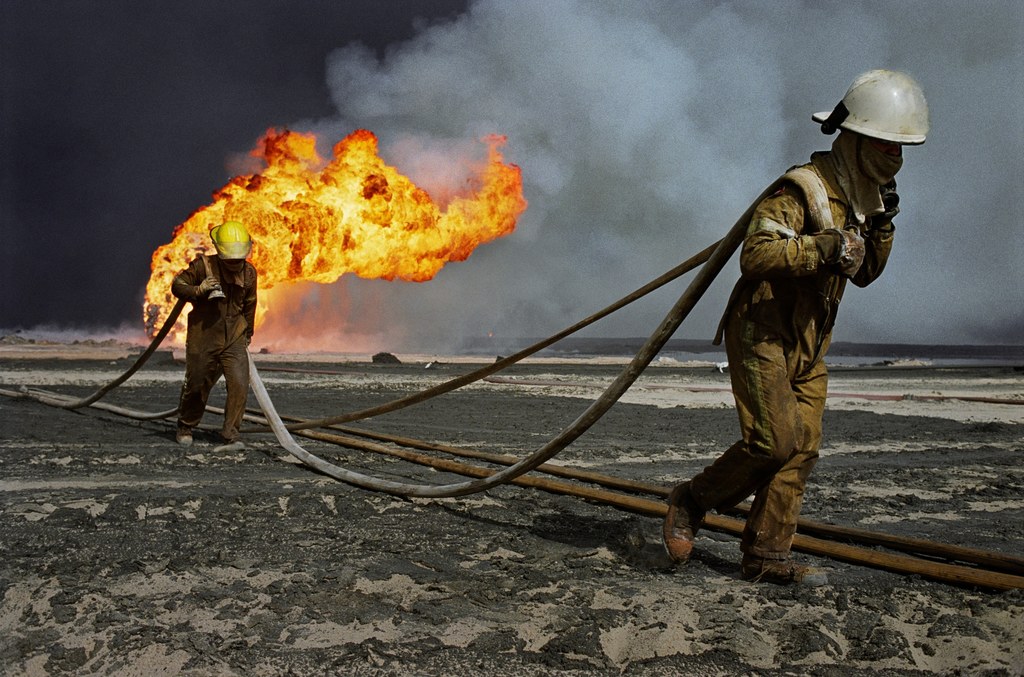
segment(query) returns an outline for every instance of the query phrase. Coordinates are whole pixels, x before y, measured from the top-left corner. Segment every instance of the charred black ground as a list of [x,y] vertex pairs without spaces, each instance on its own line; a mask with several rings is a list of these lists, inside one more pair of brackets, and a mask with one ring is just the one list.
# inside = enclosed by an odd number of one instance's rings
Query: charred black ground
[[[214,436],[201,434],[192,448],[177,447],[169,422],[137,422],[94,410],[69,412],[30,401],[0,398],[2,434],[0,665],[6,674],[119,673],[160,666],[170,674],[488,674],[492,675],[861,674],[1020,674],[1024,633],[1024,594],[971,590],[800,555],[827,573],[827,584],[815,588],[754,585],[739,580],[737,541],[724,535],[706,534],[689,566],[669,571],[658,556],[658,521],[576,499],[508,486],[461,499],[407,500],[346,486],[292,462],[269,435],[249,435],[249,450],[231,455],[213,455]],[[1021,554],[1022,425],[829,409],[823,455],[809,488],[804,515],[813,519],[1017,554]],[[556,461],[666,486],[697,471],[737,434],[732,408],[672,408],[621,403]],[[586,401],[497,384],[481,384],[357,426],[426,440],[520,455],[533,451],[582,411]],[[281,374],[266,380],[280,413],[313,417],[357,409],[392,399],[421,378],[444,379],[466,370],[462,365],[331,364],[334,375]],[[174,407],[181,365],[164,356],[145,369],[166,381],[142,378],[108,397],[112,404],[155,411]],[[457,478],[402,462],[305,440],[305,448],[349,468],[405,481],[446,482]],[[2,360],[7,389],[49,372],[119,371],[131,362]],[[618,368],[598,365],[518,366],[512,373],[550,378],[613,377]],[[679,374],[715,386],[729,378],[710,369],[678,369]],[[86,383],[51,388],[78,396],[96,388]],[[979,380],[992,370],[972,370]]]

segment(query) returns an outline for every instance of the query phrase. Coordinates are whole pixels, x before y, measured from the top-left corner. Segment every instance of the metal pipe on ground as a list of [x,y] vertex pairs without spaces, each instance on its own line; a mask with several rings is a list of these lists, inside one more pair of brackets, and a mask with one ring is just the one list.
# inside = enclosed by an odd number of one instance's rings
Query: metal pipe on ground
[[[1024,558],[1002,553],[935,542],[924,539],[899,536],[857,528],[834,525],[800,517],[798,523],[798,532],[832,540],[844,540],[863,545],[880,546],[903,552],[973,564],[997,571],[1024,576]],[[421,450],[438,452],[503,465],[510,465],[518,459],[513,456],[437,444],[415,439],[338,425],[329,428],[346,434]],[[554,476],[586,482],[613,489],[667,498],[671,488],[548,463],[544,463],[535,470]],[[749,511],[749,504],[740,504],[729,513],[745,516]]]
[[[1024,589],[1024,577],[1001,572],[926,560],[916,557],[886,553],[798,534],[794,539],[793,549],[805,553],[871,567],[906,575],[917,575],[940,582],[998,590]],[[520,476],[508,481],[512,484],[595,501],[621,509],[649,516],[664,518],[667,508],[664,502],[624,495],[602,489],[579,486],[564,482],[531,476]],[[415,452],[399,450],[335,434],[312,431],[300,431],[300,436],[351,448],[373,451],[448,472],[483,478],[495,475],[496,471],[445,459],[440,459]],[[709,514],[703,528],[740,536],[744,523],[738,519]]]
[[[887,554],[798,534],[792,547],[799,551],[905,574],[915,574],[943,582],[1001,590],[1024,588],[1024,577],[1011,574],[923,560],[919,558]],[[664,503],[615,493],[610,491],[531,476],[513,478],[510,483],[599,502],[625,510],[663,518],[666,510]],[[412,452],[399,450],[330,433],[302,431],[300,435],[350,448],[384,454],[445,471],[476,477],[494,476],[496,471]],[[709,530],[740,535],[744,526],[740,520],[709,514],[704,527]],[[921,541],[922,552],[929,552],[935,556],[966,561],[965,554],[973,556],[968,550]],[[173,413],[148,414],[113,406],[95,403],[90,406],[133,418],[148,418],[165,417]],[[662,496],[668,490],[631,481],[607,478],[606,483],[620,485],[631,491],[649,490]],[[598,474],[543,464],[539,468],[592,481],[602,479]],[[882,535],[824,525],[826,532],[836,529],[847,531],[853,538],[874,537],[879,545],[892,546]],[[473,457],[496,462],[512,462],[515,458],[475,451],[457,450]],[[28,397],[24,392],[0,390],[0,395],[18,398]],[[413,440],[405,440],[419,445],[448,449],[443,447]],[[1015,567],[1019,558],[1009,558]],[[395,443],[394,436],[388,436]]]

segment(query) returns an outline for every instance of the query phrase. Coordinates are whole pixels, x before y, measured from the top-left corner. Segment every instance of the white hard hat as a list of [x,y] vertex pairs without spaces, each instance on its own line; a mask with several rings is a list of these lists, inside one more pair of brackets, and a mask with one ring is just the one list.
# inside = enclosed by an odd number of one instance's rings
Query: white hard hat
[[894,143],[911,145],[924,143],[929,127],[928,107],[922,90],[915,80],[905,73],[888,70],[871,70],[860,75],[854,80],[842,100],[832,112],[820,112],[812,115],[812,119],[822,124],[822,131],[828,135],[840,128]]

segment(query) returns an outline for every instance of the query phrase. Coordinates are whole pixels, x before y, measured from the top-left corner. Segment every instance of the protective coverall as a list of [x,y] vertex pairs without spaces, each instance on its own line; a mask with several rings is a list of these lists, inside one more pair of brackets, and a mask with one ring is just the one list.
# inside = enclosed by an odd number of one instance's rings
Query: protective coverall
[[186,371],[179,404],[178,430],[190,430],[200,423],[210,392],[222,373],[225,377],[227,393],[222,434],[225,444],[237,441],[248,393],[249,381],[247,348],[253,333],[257,300],[257,274],[253,265],[245,260],[240,271],[235,273],[224,266],[218,256],[207,257],[211,272],[220,282],[225,298],[212,300],[200,293],[199,286],[207,276],[206,264],[201,255],[173,279],[172,288],[173,296],[192,302],[192,309],[187,318]]
[[[690,481],[690,494],[702,510],[726,510],[755,492],[755,497],[740,545],[744,555],[765,560],[788,559],[807,478],[818,459],[828,375],[823,358],[829,346],[834,320],[847,280],[835,265],[823,262],[814,238],[818,226],[811,221],[802,191],[788,184],[756,206],[741,252],[741,276],[730,298],[716,342],[724,331],[732,385],[743,438]],[[862,287],[874,281],[883,270],[891,249],[894,228],[888,223],[869,222],[858,227],[865,242],[865,257],[851,281]],[[828,153],[815,153],[807,166],[823,180],[835,229],[851,224],[850,206],[841,189]]]

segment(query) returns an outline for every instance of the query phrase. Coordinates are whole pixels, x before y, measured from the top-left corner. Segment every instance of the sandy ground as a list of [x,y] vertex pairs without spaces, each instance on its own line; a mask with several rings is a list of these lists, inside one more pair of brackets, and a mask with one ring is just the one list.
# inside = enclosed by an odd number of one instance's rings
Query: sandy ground
[[[74,412],[0,396],[0,544],[0,670],[3,674],[232,675],[325,674],[384,675],[778,675],[919,674],[1020,675],[1024,669],[1024,593],[971,589],[800,554],[796,556],[826,573],[825,585],[782,587],[741,581],[737,540],[729,535],[703,532],[693,562],[676,570],[657,557],[659,521],[575,498],[509,486],[458,499],[408,500],[347,486],[294,462],[268,433],[247,434],[248,450],[214,455],[215,438],[202,432],[191,449],[175,445],[171,423],[135,421],[94,409]],[[812,519],[1014,554],[1024,555],[1024,406],[977,399],[1024,401],[1024,374],[1011,368],[834,370],[822,454],[807,494],[804,515]],[[611,412],[555,460],[566,465],[666,486],[695,473],[731,442],[737,432],[726,375],[707,365],[654,364]],[[618,365],[538,360],[427,403],[357,424],[372,430],[518,456],[534,451],[574,419],[618,372]],[[280,412],[314,418],[378,404],[466,372],[470,365],[428,356],[403,356],[404,365],[259,356],[265,382]],[[0,388],[36,387],[84,395],[126,370],[134,356],[92,346],[60,351],[0,349]],[[173,408],[184,369],[169,353],[158,353],[142,371],[103,401],[152,412]],[[305,440],[303,447],[344,467],[400,481],[440,483],[464,479],[376,455]]]

